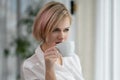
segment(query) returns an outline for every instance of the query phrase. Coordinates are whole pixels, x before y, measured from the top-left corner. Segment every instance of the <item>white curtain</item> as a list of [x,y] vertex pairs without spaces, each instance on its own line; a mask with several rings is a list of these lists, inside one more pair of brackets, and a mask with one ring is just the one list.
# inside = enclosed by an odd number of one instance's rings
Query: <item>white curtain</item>
[[119,59],[120,55],[120,35],[119,37],[120,31],[120,8],[119,3],[120,5],[120,0],[97,0],[96,7],[96,14],[97,12],[96,19],[96,46],[95,55],[96,53],[95,59],[96,63],[95,61],[95,80],[119,80],[120,78],[119,73],[120,75],[120,62],[119,64],[120,58]]
[[113,80],[120,80],[120,74],[119,76],[120,72],[120,61],[119,63],[120,59],[120,0],[114,0],[114,4],[113,2],[114,6],[114,12],[113,16],[114,16],[113,20],[115,21],[113,21],[114,25],[113,23],[114,29],[113,33],[114,31],[114,36],[113,34],[114,38],[113,36],[114,42],[113,40],[114,45],[112,46],[114,46],[113,51],[114,52],[113,57],[113,64],[114,62],[113,67]]

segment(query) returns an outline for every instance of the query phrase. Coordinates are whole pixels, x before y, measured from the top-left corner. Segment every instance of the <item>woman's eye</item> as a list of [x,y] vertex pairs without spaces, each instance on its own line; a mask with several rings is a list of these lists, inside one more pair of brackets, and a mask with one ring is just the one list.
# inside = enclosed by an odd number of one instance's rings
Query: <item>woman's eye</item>
[[58,29],[54,29],[53,32],[57,32],[61,30]]
[[65,29],[64,32],[68,32],[69,30],[70,29]]
[[[57,28],[52,31],[53,32],[58,32],[62,31],[63,30],[61,30]],[[69,30],[67,27],[65,30],[64,28],[63,32],[68,32]]]

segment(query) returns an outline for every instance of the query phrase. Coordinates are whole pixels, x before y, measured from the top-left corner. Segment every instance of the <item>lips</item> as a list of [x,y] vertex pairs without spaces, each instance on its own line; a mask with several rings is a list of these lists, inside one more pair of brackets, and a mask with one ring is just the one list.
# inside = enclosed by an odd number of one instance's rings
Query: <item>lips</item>
[[56,42],[56,44],[62,43],[60,42]]
[[59,40],[55,43],[57,44],[61,43],[65,40],[62,38],[61,39],[57,39]]

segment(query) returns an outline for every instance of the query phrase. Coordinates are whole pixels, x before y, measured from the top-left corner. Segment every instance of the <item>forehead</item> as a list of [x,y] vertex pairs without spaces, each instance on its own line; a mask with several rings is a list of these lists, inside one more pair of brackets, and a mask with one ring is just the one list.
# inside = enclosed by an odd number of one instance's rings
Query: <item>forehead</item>
[[61,28],[59,29],[66,28],[70,27],[70,18],[69,17],[65,17],[64,19],[60,21],[56,27],[57,28]]

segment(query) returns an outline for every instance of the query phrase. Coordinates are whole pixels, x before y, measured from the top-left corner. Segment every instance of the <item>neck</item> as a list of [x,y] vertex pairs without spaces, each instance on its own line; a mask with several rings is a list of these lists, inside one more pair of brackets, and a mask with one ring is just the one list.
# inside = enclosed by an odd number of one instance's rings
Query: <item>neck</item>
[[43,45],[42,43],[41,48],[44,53],[47,49],[47,48],[44,43]]

